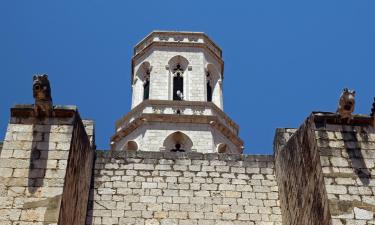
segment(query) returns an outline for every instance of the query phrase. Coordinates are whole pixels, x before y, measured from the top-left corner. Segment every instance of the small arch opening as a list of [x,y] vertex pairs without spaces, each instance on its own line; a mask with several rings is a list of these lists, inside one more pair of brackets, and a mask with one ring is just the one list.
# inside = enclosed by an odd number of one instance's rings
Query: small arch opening
[[125,146],[125,150],[130,151],[137,151],[138,149],[138,144],[134,141],[128,141]]
[[227,153],[228,152],[228,148],[227,144],[223,143],[219,143],[221,144],[218,144],[217,149],[218,153]]
[[169,135],[165,140],[163,144],[164,148],[168,151],[175,152],[184,152],[191,151],[193,144],[193,143],[189,137],[185,134],[181,132],[177,131]]

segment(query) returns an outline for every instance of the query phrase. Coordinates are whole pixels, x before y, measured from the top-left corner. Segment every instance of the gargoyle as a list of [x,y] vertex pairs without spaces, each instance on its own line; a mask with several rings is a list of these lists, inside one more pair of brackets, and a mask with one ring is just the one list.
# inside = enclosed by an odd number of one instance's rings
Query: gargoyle
[[350,90],[346,88],[344,88],[339,101],[337,112],[340,116],[341,119],[346,119],[347,121],[348,124],[352,118],[352,114],[354,110],[355,106],[355,92],[354,90]]
[[50,84],[48,78],[49,77],[45,74],[41,75],[34,75],[33,78],[33,96],[35,100],[34,108],[34,112],[36,117],[49,117],[52,115],[53,107]]

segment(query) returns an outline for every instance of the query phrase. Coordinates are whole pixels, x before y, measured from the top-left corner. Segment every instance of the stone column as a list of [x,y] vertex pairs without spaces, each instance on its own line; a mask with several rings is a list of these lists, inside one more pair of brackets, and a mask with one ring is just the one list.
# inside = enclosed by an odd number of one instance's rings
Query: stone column
[[[18,105],[11,109],[11,119],[8,126],[0,157],[0,224],[38,224],[84,224],[87,206],[94,154],[94,146],[93,123],[86,121],[84,126],[76,107],[55,107],[53,111],[53,117],[40,119],[34,118],[33,105]],[[85,130],[85,126],[89,134]]]

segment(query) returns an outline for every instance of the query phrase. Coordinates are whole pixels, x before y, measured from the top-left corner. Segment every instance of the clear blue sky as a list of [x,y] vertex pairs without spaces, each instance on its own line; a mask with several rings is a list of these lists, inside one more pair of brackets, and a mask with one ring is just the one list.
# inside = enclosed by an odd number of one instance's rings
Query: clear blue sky
[[357,102],[356,113],[368,114],[375,94],[375,0],[355,1],[338,0],[310,1],[125,1],[121,0],[59,1],[28,1],[1,0],[0,5],[0,135],[4,137],[9,116],[9,109],[13,104],[33,103],[31,87],[33,73],[48,73],[52,84],[54,104],[73,104],[78,106],[81,117],[95,119],[97,144],[99,149],[109,149],[109,137],[114,133],[114,122],[130,110],[131,91],[130,86],[130,62],[134,45],[152,30],[204,31],[222,48],[225,62],[224,97],[225,112],[240,125],[240,136],[245,141],[246,153],[271,154],[275,127],[298,127],[312,110],[335,111],[340,93],[344,86],[357,90]]

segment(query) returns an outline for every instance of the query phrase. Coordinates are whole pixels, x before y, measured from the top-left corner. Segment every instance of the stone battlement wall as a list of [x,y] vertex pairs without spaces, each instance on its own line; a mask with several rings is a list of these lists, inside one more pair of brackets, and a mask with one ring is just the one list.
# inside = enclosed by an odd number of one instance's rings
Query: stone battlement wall
[[186,224],[190,225],[199,224],[209,225],[214,224],[236,224],[281,225],[281,213],[279,203],[278,189],[275,178],[273,156],[217,154],[156,152],[119,152],[97,151],[97,155],[94,172],[94,180],[91,192],[91,202],[86,224]]

